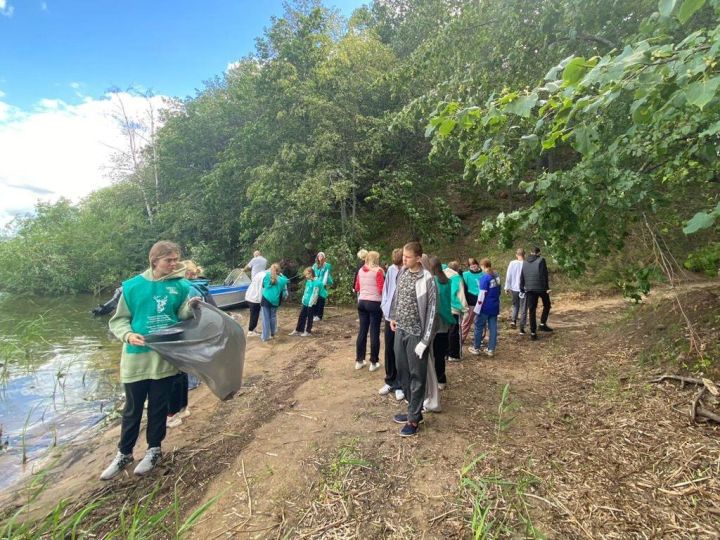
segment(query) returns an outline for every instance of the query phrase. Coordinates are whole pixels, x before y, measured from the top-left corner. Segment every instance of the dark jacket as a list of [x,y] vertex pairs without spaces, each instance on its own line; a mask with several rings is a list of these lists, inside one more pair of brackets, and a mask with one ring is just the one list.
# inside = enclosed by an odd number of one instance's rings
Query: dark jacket
[[520,287],[521,291],[545,291],[549,290],[549,278],[546,263],[544,258],[537,255],[530,255],[523,263],[520,282]]

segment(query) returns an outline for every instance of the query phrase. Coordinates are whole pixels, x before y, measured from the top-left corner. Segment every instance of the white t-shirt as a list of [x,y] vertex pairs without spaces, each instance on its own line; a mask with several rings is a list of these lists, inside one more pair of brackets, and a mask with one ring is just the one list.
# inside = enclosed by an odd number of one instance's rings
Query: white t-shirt
[[266,273],[266,271],[260,271],[253,277],[251,283],[246,292],[245,301],[258,304],[261,303],[262,295],[262,283]]
[[261,272],[267,269],[267,259],[260,255],[255,257],[250,260],[246,266],[251,268],[251,278],[254,278],[258,272]]
[[518,292],[520,291],[520,280],[522,271],[523,261],[515,260],[510,262],[508,266],[506,276],[504,289],[507,290]]

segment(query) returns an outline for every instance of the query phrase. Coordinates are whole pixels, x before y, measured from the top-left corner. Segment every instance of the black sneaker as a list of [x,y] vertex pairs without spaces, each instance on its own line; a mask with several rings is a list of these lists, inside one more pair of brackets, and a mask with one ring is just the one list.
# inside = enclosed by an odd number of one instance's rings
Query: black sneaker
[[548,332],[553,332],[554,330],[545,324],[540,324],[539,326],[539,330],[541,331]]
[[538,338],[537,334],[535,333],[531,333],[530,335],[530,339],[533,340],[537,340]]

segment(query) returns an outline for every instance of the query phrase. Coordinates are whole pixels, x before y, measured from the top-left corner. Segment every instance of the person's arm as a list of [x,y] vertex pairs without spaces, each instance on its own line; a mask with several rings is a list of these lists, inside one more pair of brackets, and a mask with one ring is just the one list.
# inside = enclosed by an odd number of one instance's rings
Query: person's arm
[[[520,274],[520,290],[523,294],[525,291],[525,281],[523,267],[521,267]],[[523,265],[524,267],[524,262]]]
[[376,273],[376,283],[378,291],[378,292],[381,296],[384,288],[385,276],[383,270],[379,267]]
[[360,285],[359,272],[360,271],[356,272],[354,288],[354,290],[357,293],[361,292],[360,291]]
[[484,279],[480,281],[479,286],[478,296],[477,302],[474,308],[474,312],[477,314],[480,314],[484,300],[489,291],[489,286],[490,280]]
[[421,338],[421,342],[416,346],[415,351],[418,357],[422,357],[425,351],[432,341],[436,326],[437,291],[437,287],[433,278],[429,279],[429,285],[427,288],[427,300],[425,318],[427,325]]
[[511,278],[511,271],[513,267],[513,263],[511,262],[508,266],[506,273],[506,277],[505,281],[504,290],[509,293],[510,291],[510,286],[509,286]]

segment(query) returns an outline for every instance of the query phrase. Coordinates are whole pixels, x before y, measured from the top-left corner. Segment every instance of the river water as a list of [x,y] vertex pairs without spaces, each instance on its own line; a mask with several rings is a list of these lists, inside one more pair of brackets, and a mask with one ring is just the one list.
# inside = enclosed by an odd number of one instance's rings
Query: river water
[[88,435],[111,414],[122,391],[119,381],[119,359],[121,344],[108,333],[108,317],[94,318],[89,310],[99,303],[97,298],[87,295],[77,295],[60,298],[17,297],[0,293],[0,483],[0,490],[7,489],[29,474],[36,473],[46,465],[52,448]]

